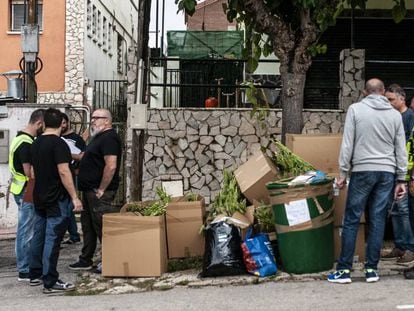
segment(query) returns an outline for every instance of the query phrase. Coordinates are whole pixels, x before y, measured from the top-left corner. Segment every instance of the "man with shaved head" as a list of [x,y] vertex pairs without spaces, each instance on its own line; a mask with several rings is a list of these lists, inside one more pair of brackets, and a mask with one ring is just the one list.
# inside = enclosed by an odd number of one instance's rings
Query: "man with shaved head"
[[369,224],[366,252],[365,274],[366,282],[376,282],[380,279],[377,271],[383,239],[388,202],[393,195],[395,200],[400,200],[406,194],[405,177],[407,170],[407,155],[405,143],[405,134],[401,115],[390,103],[384,95],[384,83],[378,79],[372,79],[367,81],[364,93],[365,97],[361,101],[350,106],[346,116],[343,137],[339,159],[340,175],[336,183],[339,189],[343,188],[349,176],[350,180],[343,223],[341,253],[337,263],[336,270],[328,276],[328,281],[334,283],[351,283],[350,269],[351,271],[355,247],[355,243],[361,216],[367,206],[368,210]]
[[[81,213],[81,221],[83,236],[83,244],[82,253],[79,257],[79,261],[68,266],[73,270],[88,270],[92,268],[92,261],[96,248],[98,238],[101,243],[102,237],[102,214],[120,211],[111,205],[114,198],[119,185],[119,173],[121,157],[121,142],[119,136],[112,127],[112,117],[110,112],[105,109],[99,109],[92,112],[90,130],[91,140],[81,158],[78,178],[79,188],[83,193],[83,203],[84,209]],[[97,272],[100,272],[100,264]]]

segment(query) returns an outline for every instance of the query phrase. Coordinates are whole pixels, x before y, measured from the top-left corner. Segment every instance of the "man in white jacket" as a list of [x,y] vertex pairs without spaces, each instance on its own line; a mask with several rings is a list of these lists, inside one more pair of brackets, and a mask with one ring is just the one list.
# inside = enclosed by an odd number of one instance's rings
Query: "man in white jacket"
[[405,137],[401,114],[393,108],[388,100],[384,95],[384,83],[378,79],[372,79],[367,81],[364,93],[366,97],[361,101],[350,106],[346,116],[343,139],[339,158],[340,174],[337,184],[339,189],[343,188],[346,182],[346,178],[350,177],[343,227],[341,253],[335,271],[328,276],[328,281],[334,283],[351,283],[351,277],[350,272],[355,249],[355,244],[360,218],[366,206],[368,207],[369,223],[369,231],[367,241],[365,271],[366,282],[375,282],[380,279],[377,270],[383,238],[387,209],[387,204],[392,196],[397,200],[401,199],[406,192],[405,179],[407,168],[407,155],[405,143]]

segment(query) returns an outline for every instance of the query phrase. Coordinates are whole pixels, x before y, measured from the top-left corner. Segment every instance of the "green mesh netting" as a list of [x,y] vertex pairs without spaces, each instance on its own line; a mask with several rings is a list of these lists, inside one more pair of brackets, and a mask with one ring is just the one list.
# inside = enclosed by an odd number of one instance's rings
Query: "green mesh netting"
[[238,59],[242,58],[243,38],[243,31],[167,31],[168,52],[168,56],[177,56],[181,58],[195,59],[206,58],[233,58]]

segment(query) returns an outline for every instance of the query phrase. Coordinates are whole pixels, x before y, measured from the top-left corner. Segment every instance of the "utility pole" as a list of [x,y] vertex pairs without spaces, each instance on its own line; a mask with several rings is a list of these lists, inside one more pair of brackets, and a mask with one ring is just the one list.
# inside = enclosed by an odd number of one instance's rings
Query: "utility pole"
[[25,85],[27,97],[27,102],[36,103],[37,99],[37,87],[35,79],[36,65],[37,55],[39,51],[39,26],[37,23],[37,0],[27,0],[27,24],[22,25],[21,40],[21,44],[23,55],[24,53],[25,69],[26,85]]
[[[145,107],[148,103],[148,92],[147,88],[149,61],[148,47],[149,35],[149,28],[151,8],[151,0],[139,0],[138,18],[137,37],[137,69],[136,76],[135,99],[135,107],[131,107],[131,113],[136,110],[137,107]],[[132,146],[131,150],[132,154],[132,166],[130,182],[130,189],[131,199],[134,201],[140,201],[142,198],[142,170],[144,158],[145,128],[132,128]]]

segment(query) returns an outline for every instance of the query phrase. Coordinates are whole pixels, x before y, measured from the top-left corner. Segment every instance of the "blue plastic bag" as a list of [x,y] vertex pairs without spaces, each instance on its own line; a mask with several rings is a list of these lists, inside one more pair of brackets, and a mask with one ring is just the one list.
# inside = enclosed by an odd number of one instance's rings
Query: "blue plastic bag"
[[243,243],[242,244],[243,258],[247,271],[252,274],[258,276],[263,277],[276,274],[277,270],[276,262],[274,256],[273,251],[269,239],[268,235],[264,233],[260,233],[252,237],[251,238],[252,229],[250,228]]

